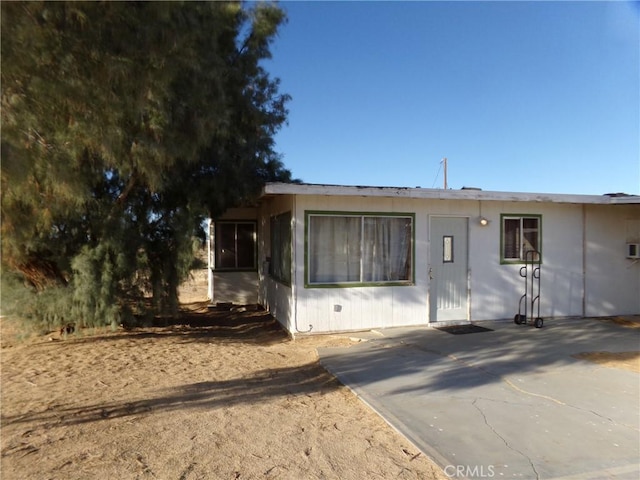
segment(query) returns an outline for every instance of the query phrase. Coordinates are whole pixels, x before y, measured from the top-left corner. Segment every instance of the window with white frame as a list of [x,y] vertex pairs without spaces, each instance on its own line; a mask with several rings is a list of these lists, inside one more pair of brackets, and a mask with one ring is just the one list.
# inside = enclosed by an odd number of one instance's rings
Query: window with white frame
[[256,268],[256,223],[244,221],[221,221],[215,223],[215,269],[238,270],[248,270]]
[[390,284],[408,284],[412,282],[413,230],[414,216],[410,214],[311,213],[307,211],[307,226],[306,277],[308,286],[343,286]]
[[541,261],[541,215],[521,215],[503,214],[501,217],[501,261],[504,263],[531,261]]
[[287,212],[282,214],[272,217],[270,222],[271,242],[271,256],[269,266],[269,273],[275,279],[288,285],[291,284],[292,254],[292,249],[291,212]]

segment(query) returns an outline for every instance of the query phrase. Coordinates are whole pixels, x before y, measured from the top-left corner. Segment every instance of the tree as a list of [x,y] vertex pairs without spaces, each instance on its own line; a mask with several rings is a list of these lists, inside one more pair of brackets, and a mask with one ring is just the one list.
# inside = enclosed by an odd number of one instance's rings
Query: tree
[[200,233],[203,216],[217,214],[232,205],[252,200],[265,180],[292,181],[274,149],[273,136],[286,120],[288,96],[279,93],[279,80],[271,78],[263,66],[279,26],[286,20],[283,11],[271,4],[259,4],[250,10],[234,2],[2,2],[2,276],[25,280],[36,296],[34,316],[50,322],[77,321],[89,324],[118,323],[131,314],[144,292],[152,292],[154,312],[176,311],[178,283],[186,276],[192,257],[193,238]]

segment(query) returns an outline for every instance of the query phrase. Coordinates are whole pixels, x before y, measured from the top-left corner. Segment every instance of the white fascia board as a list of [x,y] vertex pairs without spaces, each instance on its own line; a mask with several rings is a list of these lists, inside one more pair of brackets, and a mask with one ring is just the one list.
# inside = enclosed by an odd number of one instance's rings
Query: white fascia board
[[611,203],[614,204],[640,204],[640,196],[634,195],[633,196],[615,197],[610,197],[611,199]]
[[640,197],[636,196],[618,197],[592,195],[556,194],[487,191],[467,189],[453,190],[401,187],[342,186],[334,185],[275,183],[267,183],[263,189],[262,196],[281,195],[359,196],[366,197],[408,198],[417,199],[502,201],[509,202],[569,203],[576,204],[599,204],[640,203]]

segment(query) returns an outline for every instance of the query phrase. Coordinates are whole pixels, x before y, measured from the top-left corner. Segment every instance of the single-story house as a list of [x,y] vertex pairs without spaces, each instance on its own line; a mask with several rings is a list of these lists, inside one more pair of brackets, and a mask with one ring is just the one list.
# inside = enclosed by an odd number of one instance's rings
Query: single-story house
[[257,207],[232,209],[210,223],[210,272],[209,293],[212,303],[261,304],[292,334],[349,331],[400,326],[457,324],[488,320],[513,319],[523,305],[520,301],[526,291],[524,305],[542,319],[640,314],[640,196],[623,194],[585,195],[496,192],[467,188],[459,190],[270,183],[264,187]]

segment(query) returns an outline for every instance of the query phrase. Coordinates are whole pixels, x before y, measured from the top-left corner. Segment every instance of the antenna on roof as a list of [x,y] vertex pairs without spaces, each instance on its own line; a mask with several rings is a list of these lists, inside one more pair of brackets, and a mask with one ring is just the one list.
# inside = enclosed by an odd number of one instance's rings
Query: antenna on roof
[[447,159],[445,156],[442,161],[443,165],[444,179],[444,187],[445,191],[448,187],[447,180]]
[[444,171],[444,187],[445,191],[448,187],[447,178],[447,158],[443,158],[440,163],[440,166],[437,173],[432,185],[431,188],[434,188],[441,169],[445,170]]

